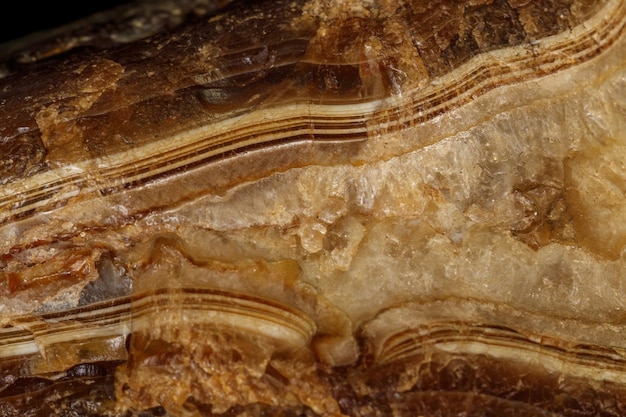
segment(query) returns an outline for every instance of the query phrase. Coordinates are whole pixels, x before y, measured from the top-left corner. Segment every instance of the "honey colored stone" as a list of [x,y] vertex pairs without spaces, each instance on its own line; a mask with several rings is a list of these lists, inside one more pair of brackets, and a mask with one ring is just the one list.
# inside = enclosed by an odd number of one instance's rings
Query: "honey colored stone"
[[[626,160],[626,1],[510,1],[311,0],[281,1],[187,2],[180,5],[137,3],[1,49],[4,64],[0,94],[0,414],[10,416],[265,416],[626,416],[626,228],[625,166]],[[160,14],[154,27],[139,26],[130,35],[118,19],[126,11],[133,16]]]

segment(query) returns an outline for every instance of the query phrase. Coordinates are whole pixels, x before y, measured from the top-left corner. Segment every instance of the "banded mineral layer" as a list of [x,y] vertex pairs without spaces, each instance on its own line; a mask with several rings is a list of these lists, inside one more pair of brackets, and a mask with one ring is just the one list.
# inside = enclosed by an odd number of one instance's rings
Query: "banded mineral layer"
[[626,0],[288,1],[257,1],[164,3],[163,9],[142,2],[2,49],[3,63],[0,97],[0,411],[4,416],[211,416],[626,416]]

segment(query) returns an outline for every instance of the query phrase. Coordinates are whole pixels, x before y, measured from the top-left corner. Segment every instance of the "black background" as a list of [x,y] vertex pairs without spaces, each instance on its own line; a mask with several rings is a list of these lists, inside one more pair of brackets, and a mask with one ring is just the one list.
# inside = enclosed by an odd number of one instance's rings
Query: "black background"
[[109,9],[121,4],[131,2],[128,0],[111,0],[105,1],[79,0],[75,2],[68,2],[49,0],[41,3],[24,0],[12,0],[3,4],[0,13],[0,43],[21,37],[37,31],[59,26],[96,12]]

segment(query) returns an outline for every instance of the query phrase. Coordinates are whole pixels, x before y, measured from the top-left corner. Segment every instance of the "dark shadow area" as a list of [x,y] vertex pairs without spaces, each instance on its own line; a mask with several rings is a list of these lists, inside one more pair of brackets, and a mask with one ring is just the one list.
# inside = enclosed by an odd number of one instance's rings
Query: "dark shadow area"
[[100,11],[109,9],[125,3],[129,3],[129,0],[119,0],[76,2],[35,2],[27,1],[15,1],[4,5],[0,18],[0,44],[38,31],[45,30],[60,26]]

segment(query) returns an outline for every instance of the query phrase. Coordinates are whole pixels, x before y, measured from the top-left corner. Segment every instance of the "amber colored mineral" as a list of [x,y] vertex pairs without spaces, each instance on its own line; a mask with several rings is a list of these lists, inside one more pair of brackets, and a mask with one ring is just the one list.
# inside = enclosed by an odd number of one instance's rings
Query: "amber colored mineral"
[[0,416],[165,416],[626,417],[626,0],[428,0],[140,1],[0,47]]

